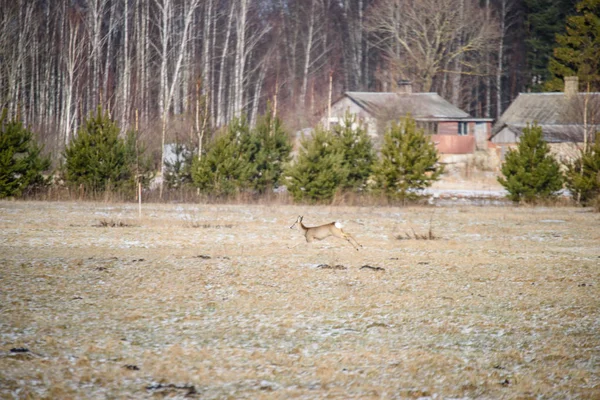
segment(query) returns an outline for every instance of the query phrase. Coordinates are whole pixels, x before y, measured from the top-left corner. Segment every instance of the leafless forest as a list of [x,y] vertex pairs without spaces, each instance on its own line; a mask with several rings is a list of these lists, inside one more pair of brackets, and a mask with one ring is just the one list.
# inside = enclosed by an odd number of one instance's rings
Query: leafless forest
[[83,120],[99,106],[109,109],[123,129],[137,128],[151,148],[156,149],[162,139],[198,142],[236,116],[247,115],[252,123],[270,102],[291,129],[313,125],[327,103],[331,91],[333,98],[346,90],[393,90],[399,80],[410,80],[418,91],[436,91],[475,116],[497,116],[532,77],[523,71],[525,53],[523,41],[526,14],[522,2],[515,0],[259,0],[0,0],[0,107],[8,107],[10,115],[18,115],[39,134],[48,151],[58,155]]

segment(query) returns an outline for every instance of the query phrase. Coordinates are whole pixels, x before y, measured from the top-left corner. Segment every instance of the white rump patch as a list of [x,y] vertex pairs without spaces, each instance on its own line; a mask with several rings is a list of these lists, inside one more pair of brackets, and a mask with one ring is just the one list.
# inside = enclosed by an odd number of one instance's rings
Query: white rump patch
[[335,224],[334,224],[336,228],[341,229],[342,229],[343,226],[342,225],[340,222],[335,222]]

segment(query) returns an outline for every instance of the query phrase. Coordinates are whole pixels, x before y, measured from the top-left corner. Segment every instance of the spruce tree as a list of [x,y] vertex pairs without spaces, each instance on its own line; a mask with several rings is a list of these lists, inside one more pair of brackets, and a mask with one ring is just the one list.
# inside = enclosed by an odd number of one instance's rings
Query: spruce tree
[[596,134],[596,140],[594,145],[583,151],[579,158],[567,166],[566,179],[566,185],[575,200],[582,203],[583,205],[587,205],[596,200],[600,195],[600,134]]
[[206,152],[199,160],[195,159],[192,166],[192,179],[195,184],[203,193],[227,197],[238,193],[247,187],[249,178],[252,173],[253,167],[249,164],[248,159],[241,144],[250,134],[250,129],[246,120],[242,118],[233,120],[228,127],[226,132],[216,138],[206,146]]
[[434,145],[421,128],[417,128],[415,120],[408,116],[391,126],[384,136],[384,141],[379,162],[375,165],[375,178],[377,187],[389,197],[403,200],[417,197],[419,191],[429,187],[434,181],[438,180],[443,171],[443,166],[438,165],[438,154]]
[[343,169],[347,171],[348,175],[342,186],[345,189],[357,191],[366,190],[367,182],[373,171],[373,167],[376,157],[372,141],[368,136],[366,131],[362,125],[356,119],[356,117],[351,114],[347,112],[341,124],[334,125],[332,131],[336,140],[333,144],[338,147],[343,156],[342,165]]
[[503,176],[498,178],[499,183],[503,185],[509,193],[508,197],[514,201],[535,202],[536,200],[554,197],[562,187],[562,176],[558,163],[550,153],[549,145],[543,139],[542,127],[535,125],[528,125],[524,130],[517,147],[508,151],[501,169]]
[[313,133],[312,137],[302,139],[301,148],[297,161],[290,166],[287,171],[288,183],[288,189],[295,201],[322,202],[331,201],[339,188],[343,185],[349,173],[343,166],[343,155],[338,146],[335,146],[336,137],[319,126]]
[[32,132],[24,127],[21,122],[15,119],[7,121],[7,112],[5,109],[0,116],[0,198],[21,195],[25,189],[31,188],[37,185],[43,185],[47,182],[41,173],[50,167],[50,159],[46,157],[41,156],[41,147],[35,142]]

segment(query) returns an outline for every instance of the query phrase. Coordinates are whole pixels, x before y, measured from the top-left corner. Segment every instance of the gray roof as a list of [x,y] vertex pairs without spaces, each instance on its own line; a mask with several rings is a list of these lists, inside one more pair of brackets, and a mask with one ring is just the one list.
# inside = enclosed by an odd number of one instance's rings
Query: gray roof
[[583,116],[585,107],[584,103],[587,99],[588,115],[596,115],[596,118],[590,118],[589,124],[599,123],[600,109],[600,93],[580,93],[570,98],[565,96],[561,91],[557,93],[521,93],[512,103],[497,121],[492,130],[492,137],[506,127],[521,135],[523,129],[529,124],[536,124],[542,127],[546,140],[557,142],[576,139],[583,136]]
[[357,104],[372,114],[376,115],[385,110],[393,110],[403,114],[409,113],[416,119],[435,119],[450,120],[470,118],[470,115],[447,101],[436,93],[405,93],[383,92],[379,93],[373,92],[346,92],[345,95]]

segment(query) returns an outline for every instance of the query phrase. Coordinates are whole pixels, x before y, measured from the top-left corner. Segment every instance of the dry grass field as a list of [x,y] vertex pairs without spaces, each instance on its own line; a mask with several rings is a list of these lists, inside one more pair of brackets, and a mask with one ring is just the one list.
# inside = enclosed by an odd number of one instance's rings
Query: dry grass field
[[[574,208],[492,207],[459,206],[402,208],[214,205],[145,205],[141,219],[132,204],[0,202],[0,398],[114,398],[285,399],[289,398],[426,399],[600,399],[600,215]],[[364,247],[358,252],[337,237],[307,244],[299,231],[288,229],[300,213],[308,226],[338,220]]]

